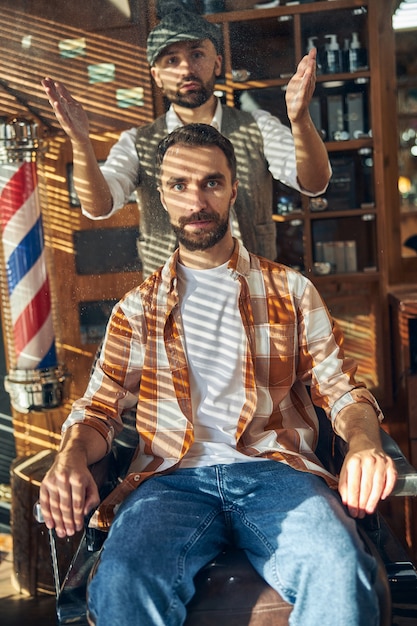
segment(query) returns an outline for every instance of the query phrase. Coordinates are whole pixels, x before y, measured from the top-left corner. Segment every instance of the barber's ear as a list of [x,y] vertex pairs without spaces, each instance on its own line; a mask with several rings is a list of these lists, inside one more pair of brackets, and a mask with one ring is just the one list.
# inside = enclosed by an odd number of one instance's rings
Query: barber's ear
[[217,55],[214,67],[214,72],[216,77],[220,76],[222,71],[222,64],[223,60],[221,55]]
[[163,84],[160,78],[158,70],[159,69],[154,66],[153,65],[150,69],[150,73],[156,84],[161,90],[163,85]]

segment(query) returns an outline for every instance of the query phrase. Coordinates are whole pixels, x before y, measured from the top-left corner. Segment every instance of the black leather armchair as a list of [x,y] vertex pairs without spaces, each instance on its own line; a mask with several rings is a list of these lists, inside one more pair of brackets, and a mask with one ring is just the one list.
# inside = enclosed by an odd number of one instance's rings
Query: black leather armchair
[[[243,551],[235,549],[227,549],[200,571],[196,578],[196,593],[189,605],[186,626],[271,626],[287,626],[291,608],[252,568]],[[391,605],[400,606],[417,620],[417,572],[402,546],[378,512],[358,522],[358,528],[367,549],[379,562],[378,591],[381,610],[381,626],[391,626]],[[78,549],[63,580],[59,581],[54,533],[50,532],[51,550],[57,594],[57,625],[62,626],[68,624],[87,626],[86,609],[86,589],[91,570],[95,565],[106,534],[86,527]],[[111,489],[122,467],[127,468],[132,450],[132,437],[117,444],[113,453],[92,469],[93,473],[104,491]],[[394,458],[398,471],[398,480],[393,496],[417,496],[417,471],[410,465],[393,439],[381,429],[384,448]],[[330,471],[337,473],[344,456],[345,444],[333,434],[327,418],[318,411],[320,423],[320,440],[317,452],[322,461]],[[35,514],[39,522],[39,505]]]

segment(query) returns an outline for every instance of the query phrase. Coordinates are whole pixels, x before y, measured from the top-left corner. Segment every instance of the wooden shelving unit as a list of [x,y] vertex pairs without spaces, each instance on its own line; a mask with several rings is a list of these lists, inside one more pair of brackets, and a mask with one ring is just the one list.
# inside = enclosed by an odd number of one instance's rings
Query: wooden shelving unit
[[[384,406],[391,403],[391,377],[389,357],[387,286],[398,277],[399,235],[395,220],[397,197],[397,140],[395,123],[387,124],[387,111],[395,110],[395,57],[394,36],[387,14],[387,5],[379,0],[330,0],[311,3],[285,4],[269,9],[253,9],[253,2],[246,0],[226,0],[225,12],[207,15],[207,19],[222,28],[224,43],[224,71],[218,86],[228,106],[239,106],[240,95],[245,91],[263,108],[276,115],[285,123],[286,115],[284,96],[285,86],[306,50],[309,37],[315,36],[318,49],[325,46],[324,34],[335,34],[342,48],[346,39],[350,40],[353,32],[358,32],[360,42],[367,51],[367,65],[354,72],[318,73],[316,92],[323,100],[335,84],[340,93],[348,87],[363,89],[368,118],[368,127],[362,136],[335,140],[327,134],[325,141],[332,162],[347,158],[357,159],[359,154],[366,153],[373,163],[370,184],[367,179],[357,195],[366,192],[373,198],[358,197],[357,203],[332,208],[330,198],[326,210],[312,211],[308,197],[295,198],[295,211],[282,215],[273,215],[277,225],[278,260],[300,268],[317,284],[332,313],[343,328],[346,336],[346,350],[358,359],[359,374],[371,388]],[[358,271],[317,276],[314,272],[318,237],[328,240],[352,240],[356,242]],[[246,82],[233,81],[232,71],[243,68],[251,74]],[[294,193],[277,184],[276,196],[288,194],[292,200]],[[358,185],[358,168],[356,163],[353,181]]]

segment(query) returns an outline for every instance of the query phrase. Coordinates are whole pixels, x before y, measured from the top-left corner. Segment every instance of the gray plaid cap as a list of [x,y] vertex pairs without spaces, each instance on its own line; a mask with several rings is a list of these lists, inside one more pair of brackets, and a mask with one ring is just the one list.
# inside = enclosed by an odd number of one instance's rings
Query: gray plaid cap
[[174,43],[185,41],[192,41],[210,39],[219,53],[221,46],[222,38],[220,29],[216,25],[209,22],[199,15],[182,9],[167,14],[149,34],[147,42],[147,59],[150,66],[153,66],[158,57],[166,47]]

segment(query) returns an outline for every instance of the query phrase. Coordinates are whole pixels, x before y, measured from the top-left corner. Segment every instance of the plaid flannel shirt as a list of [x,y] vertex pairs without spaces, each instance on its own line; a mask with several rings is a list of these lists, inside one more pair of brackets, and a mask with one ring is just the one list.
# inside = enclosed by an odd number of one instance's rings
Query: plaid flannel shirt
[[[355,380],[356,364],[344,356],[341,335],[313,284],[301,274],[287,267],[250,254],[237,240],[228,269],[240,284],[239,306],[247,341],[244,363],[245,401],[237,426],[236,447],[242,453],[284,462],[299,470],[320,474],[332,488],[336,487],[338,481],[323,468],[314,453],[318,437],[318,421],[307,387],[315,404],[323,408],[333,422],[341,409],[359,402],[372,403],[378,416],[381,412],[372,394]],[[106,440],[110,450],[113,439],[123,428],[123,412],[136,406],[136,425],[139,435],[139,443],[126,477],[102,503],[90,523],[103,528],[109,526],[119,505],[128,494],[152,474],[173,471],[193,443],[193,420],[189,379],[177,290],[176,266],[178,258],[177,250],[163,267],[126,295],[115,307],[109,322],[101,355],[83,398],[75,402],[63,430],[80,421],[98,430]]]

